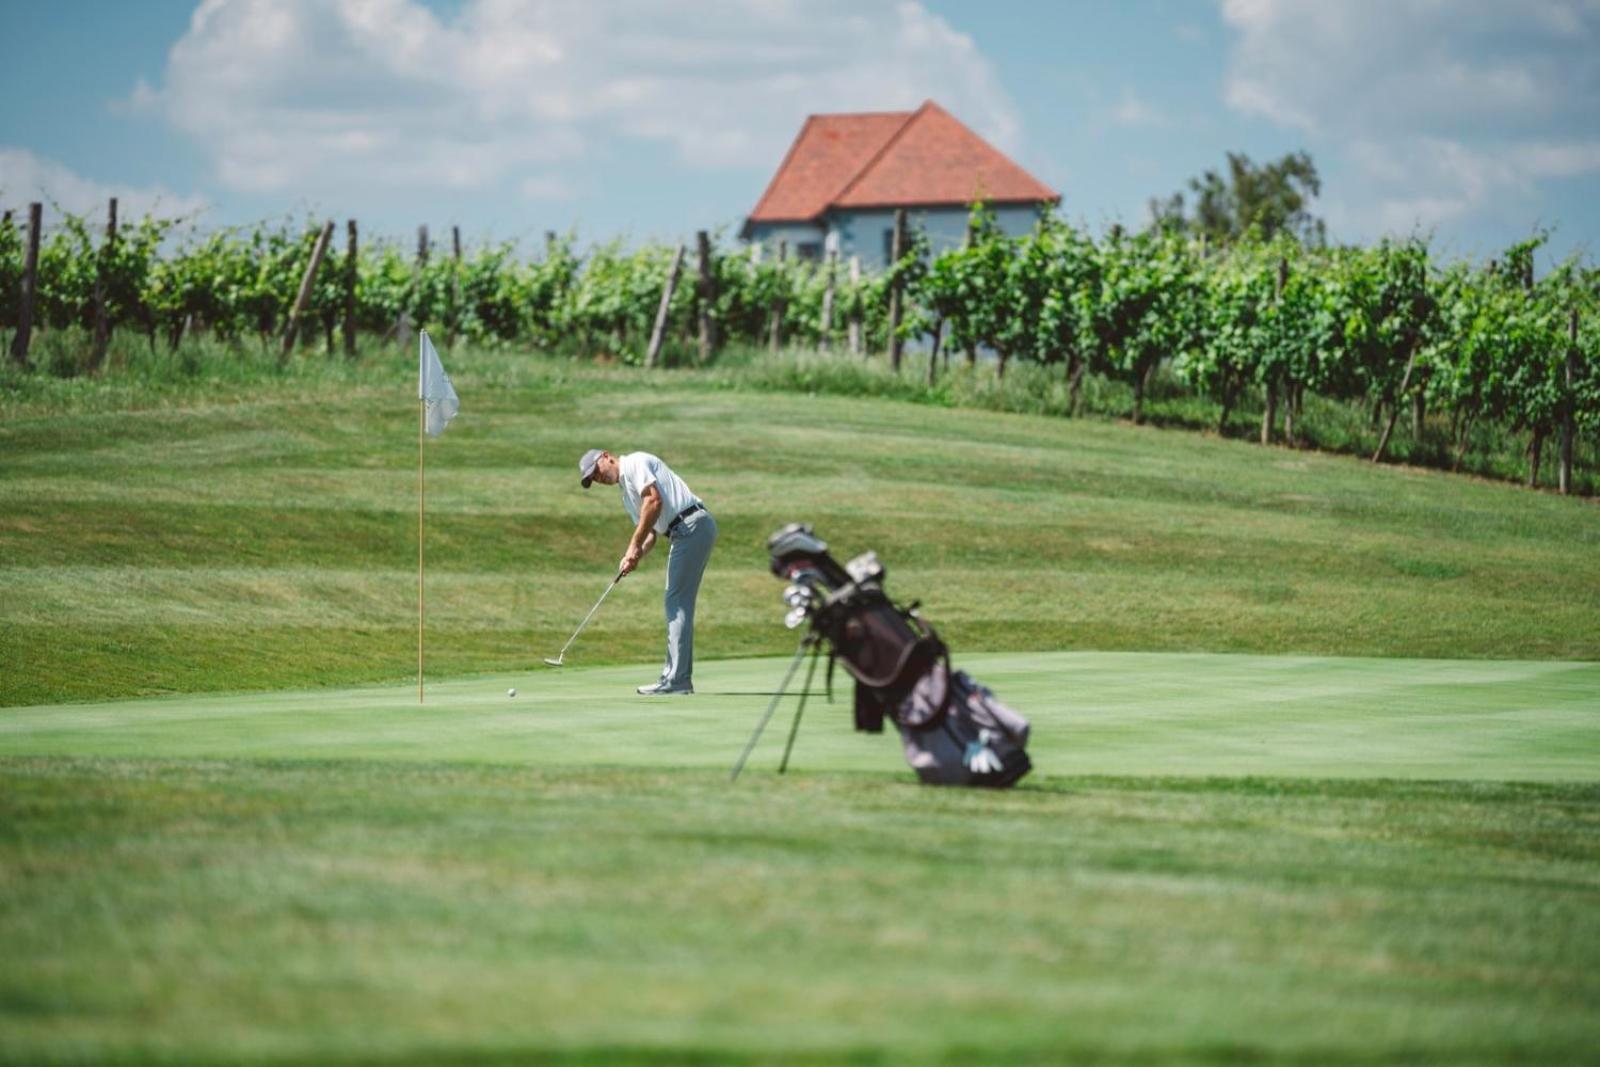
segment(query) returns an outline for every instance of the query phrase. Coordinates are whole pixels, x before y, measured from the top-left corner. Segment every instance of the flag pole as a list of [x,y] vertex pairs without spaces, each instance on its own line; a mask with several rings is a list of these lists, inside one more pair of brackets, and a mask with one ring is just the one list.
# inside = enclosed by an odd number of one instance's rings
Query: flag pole
[[419,705],[424,701],[424,648],[425,616],[424,611],[425,549],[424,530],[425,478],[424,472],[425,438],[429,435],[438,436],[459,411],[459,401],[426,330],[420,332],[419,347],[418,511],[418,577],[417,581],[418,627],[417,680]]
[[418,648],[417,670],[419,704],[424,703],[423,676],[424,626],[424,470],[423,464],[427,401],[423,398],[419,403],[419,439],[418,494]]

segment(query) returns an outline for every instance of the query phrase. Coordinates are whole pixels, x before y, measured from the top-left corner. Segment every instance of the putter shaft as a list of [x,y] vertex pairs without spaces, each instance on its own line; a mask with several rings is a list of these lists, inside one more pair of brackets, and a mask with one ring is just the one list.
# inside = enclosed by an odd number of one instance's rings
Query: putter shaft
[[624,575],[619,572],[608,585],[605,590],[554,659],[545,658],[544,662],[553,666],[560,666],[564,661],[564,655],[595,614],[612,589],[618,584]]

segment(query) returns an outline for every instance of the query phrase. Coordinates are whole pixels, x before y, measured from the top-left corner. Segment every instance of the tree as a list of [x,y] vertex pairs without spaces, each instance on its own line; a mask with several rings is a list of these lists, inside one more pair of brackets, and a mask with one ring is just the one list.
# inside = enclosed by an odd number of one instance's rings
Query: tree
[[1208,260],[1203,277],[1206,295],[1200,306],[1200,343],[1175,357],[1174,368],[1181,379],[1216,400],[1221,405],[1216,431],[1225,434],[1230,415],[1246,383],[1257,380],[1260,365],[1268,360],[1270,346],[1265,322],[1277,300],[1277,260],[1274,248],[1246,242]]
[[997,374],[1003,377],[1009,359],[1015,354],[1028,352],[1025,320],[1017,314],[1015,287],[1018,242],[1006,237],[999,228],[992,211],[980,203],[973,206],[969,224],[970,239],[964,246],[946,251],[932,263],[926,275],[917,279],[917,298],[941,317],[949,330],[951,343],[970,352],[980,345],[993,349],[998,357]]
[[1228,153],[1226,177],[1213,169],[1187,183],[1195,197],[1192,216],[1189,212],[1184,192],[1180,191],[1165,200],[1153,199],[1149,203],[1155,229],[1194,233],[1219,244],[1230,244],[1254,230],[1266,241],[1284,232],[1313,247],[1325,244],[1325,224],[1308,211],[1309,202],[1320,194],[1321,182],[1311,156],[1303,151],[1285,155],[1281,160],[1257,166],[1244,153]]
[[1143,421],[1143,402],[1150,377],[1160,360],[1177,357],[1195,348],[1199,332],[1196,320],[1202,289],[1186,239],[1170,235],[1144,232],[1128,238],[1115,229],[1099,248],[1099,291],[1089,322],[1089,333],[1094,339],[1093,368],[1114,379],[1125,381],[1134,389],[1132,419],[1137,424]]
[[1093,241],[1052,214],[1046,214],[1032,240],[1034,248],[1024,260],[1040,262],[1037,271],[1043,292],[1034,327],[1035,356],[1043,363],[1063,362],[1069,381],[1069,410],[1076,415],[1082,381],[1095,345],[1093,319],[1101,281],[1101,261]]

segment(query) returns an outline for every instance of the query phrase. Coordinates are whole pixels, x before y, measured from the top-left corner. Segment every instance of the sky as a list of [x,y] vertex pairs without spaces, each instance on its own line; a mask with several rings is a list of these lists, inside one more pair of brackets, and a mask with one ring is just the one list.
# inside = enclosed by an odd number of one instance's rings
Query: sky
[[808,113],[908,109],[931,97],[1061,194],[1064,214],[1091,227],[1144,225],[1152,197],[1165,197],[1238,151],[1261,163],[1301,149],[1312,154],[1323,183],[1313,208],[1339,243],[1427,233],[1444,255],[1484,258],[1542,228],[1553,231],[1550,257],[1600,255],[1600,0],[1134,0],[1037,4],[1016,0],[85,0],[1,0],[0,205],[13,210],[34,198],[98,217],[115,194],[124,215],[156,210],[210,228],[294,215],[359,219],[364,233],[409,240],[419,223],[439,235],[458,224],[465,239],[536,242],[545,230],[575,231],[582,241],[690,238],[700,227],[737,232]]

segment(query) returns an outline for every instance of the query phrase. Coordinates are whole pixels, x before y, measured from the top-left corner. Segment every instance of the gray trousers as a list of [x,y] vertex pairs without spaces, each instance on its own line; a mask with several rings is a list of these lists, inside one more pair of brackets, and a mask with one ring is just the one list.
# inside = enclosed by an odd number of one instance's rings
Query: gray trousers
[[667,632],[666,657],[662,677],[674,686],[692,682],[694,617],[696,602],[702,578],[718,533],[718,526],[709,511],[702,510],[683,520],[670,540],[664,603]]

